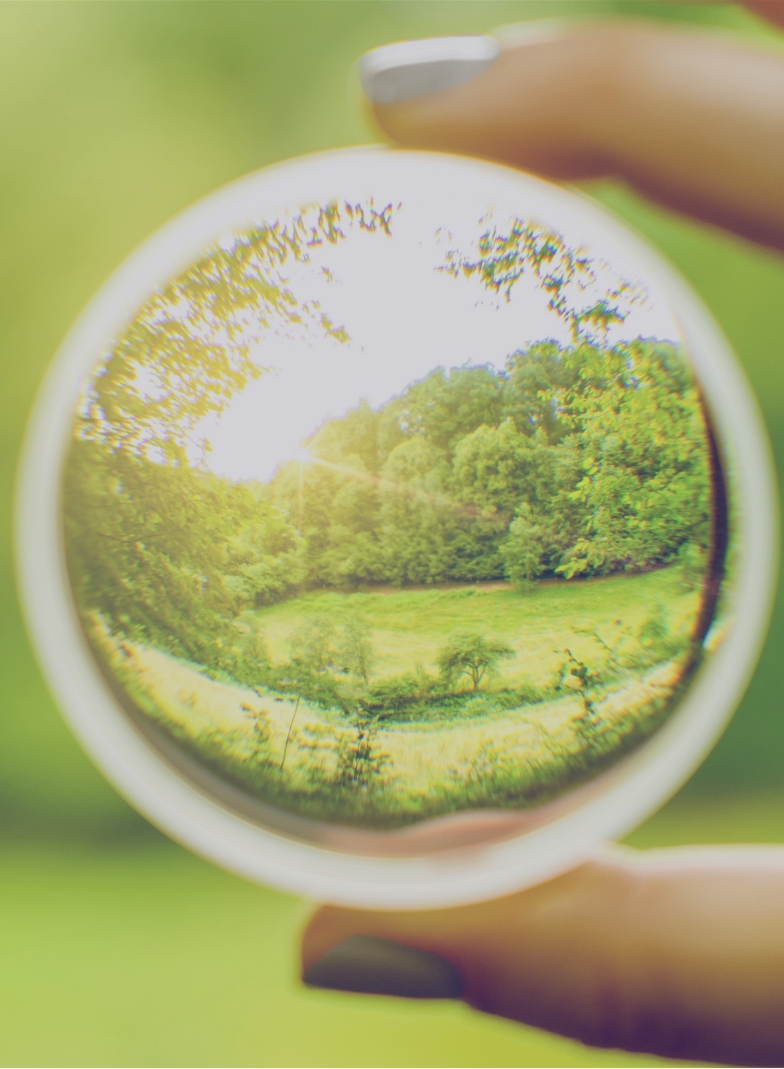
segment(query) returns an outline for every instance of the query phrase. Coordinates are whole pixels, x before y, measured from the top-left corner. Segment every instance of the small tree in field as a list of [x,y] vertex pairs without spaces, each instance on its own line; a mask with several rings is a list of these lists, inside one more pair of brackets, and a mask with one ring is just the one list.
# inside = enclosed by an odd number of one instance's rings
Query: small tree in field
[[473,692],[476,692],[484,679],[493,675],[500,660],[513,656],[514,651],[504,643],[471,632],[457,632],[451,636],[438,658],[438,665],[443,677],[447,683],[454,684],[464,675],[470,678]]
[[344,620],[339,636],[337,647],[337,660],[343,672],[352,676],[367,686],[374,661],[374,652],[368,625],[364,619],[357,615],[351,615]]

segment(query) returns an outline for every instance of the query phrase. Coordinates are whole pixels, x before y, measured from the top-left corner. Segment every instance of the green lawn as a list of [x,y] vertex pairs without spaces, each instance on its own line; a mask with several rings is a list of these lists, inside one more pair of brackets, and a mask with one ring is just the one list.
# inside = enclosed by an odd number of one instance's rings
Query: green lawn
[[374,674],[380,677],[410,671],[418,664],[435,672],[438,653],[451,633],[459,629],[492,635],[511,645],[516,655],[498,666],[502,679],[514,680],[523,675],[538,687],[549,683],[564,659],[558,651],[568,644],[578,657],[595,658],[600,652],[595,639],[579,632],[597,629],[605,640],[612,642],[623,625],[635,634],[659,606],[665,610],[668,627],[674,634],[688,633],[697,605],[698,593],[683,591],[676,567],[637,575],[618,575],[600,579],[540,582],[524,595],[503,583],[445,588],[405,590],[392,589],[349,594],[315,593],[301,596],[256,614],[273,660],[287,660],[292,633],[314,614],[336,617],[348,609],[363,616],[372,635],[376,659]]
[[[682,677],[700,592],[684,590],[678,567],[637,575],[540,583],[523,595],[505,584],[453,588],[305,594],[256,615],[272,666],[252,664],[250,676],[211,672],[134,641],[117,642],[96,623],[92,638],[111,674],[141,711],[198,759],[254,796],[304,816],[373,828],[400,828],[420,820],[477,809],[530,809],[555,798],[589,778],[645,740],[662,721]],[[298,666],[295,634],[319,621],[318,643],[344,620],[361,621],[363,640],[375,652],[369,677],[347,676],[334,666],[319,672]],[[458,629],[504,642],[508,657],[502,669],[473,684],[465,675],[451,680],[439,672],[438,653]],[[656,643],[646,646],[641,629],[655,617],[662,631]],[[593,674],[589,685],[572,672],[576,656]]]

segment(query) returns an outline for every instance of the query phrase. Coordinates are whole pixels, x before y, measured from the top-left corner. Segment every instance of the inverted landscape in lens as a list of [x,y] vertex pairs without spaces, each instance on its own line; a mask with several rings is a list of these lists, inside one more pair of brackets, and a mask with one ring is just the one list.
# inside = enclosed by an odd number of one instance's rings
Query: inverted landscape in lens
[[386,204],[370,197],[279,213],[227,234],[138,310],[84,383],[65,470],[63,501],[66,558],[74,599],[94,655],[126,709],[211,773],[259,801],[304,818],[381,831],[461,812],[535,809],[599,775],[653,735],[729,626],[722,582],[733,562],[724,476],[710,421],[670,311],[643,280],[628,277],[555,229],[495,204],[478,214],[411,200]]

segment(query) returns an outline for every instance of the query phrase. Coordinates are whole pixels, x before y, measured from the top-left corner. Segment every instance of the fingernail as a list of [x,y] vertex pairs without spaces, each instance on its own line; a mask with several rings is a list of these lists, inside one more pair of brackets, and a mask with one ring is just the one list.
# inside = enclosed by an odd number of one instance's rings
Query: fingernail
[[396,103],[423,94],[454,87],[470,80],[490,67],[498,58],[500,47],[497,41],[488,36],[456,36],[405,41],[376,48],[364,55],[359,62],[359,75],[364,92],[373,101],[384,104]]
[[309,986],[351,992],[425,999],[458,999],[462,992],[462,978],[453,965],[437,954],[375,937],[359,935],[349,938],[338,944],[309,966],[303,976],[304,983]]

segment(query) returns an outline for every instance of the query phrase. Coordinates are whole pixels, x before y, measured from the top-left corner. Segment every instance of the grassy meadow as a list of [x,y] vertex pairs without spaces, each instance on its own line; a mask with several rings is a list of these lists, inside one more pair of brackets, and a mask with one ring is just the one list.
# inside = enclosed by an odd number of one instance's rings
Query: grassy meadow
[[[666,713],[682,677],[699,591],[686,589],[680,568],[672,567],[641,575],[540,583],[523,592],[501,583],[436,589],[309,593],[255,614],[267,662],[267,684],[243,686],[225,672],[209,672],[192,662],[131,640],[119,641],[97,625],[92,634],[105,664],[139,710],[214,771],[262,799],[302,815],[369,827],[390,828],[457,811],[479,808],[526,808],[554,797],[602,769],[654,731]],[[362,621],[364,640],[375,651],[372,672],[348,701],[345,691],[312,692],[313,676],[300,678],[287,656],[313,621],[349,622]],[[467,673],[446,683],[439,674],[440,652],[458,627],[473,635],[487,635],[509,654],[476,684]]]
[[657,605],[666,604],[669,624],[677,632],[688,631],[698,600],[698,592],[683,589],[678,568],[659,570],[636,576],[619,575],[575,582],[543,581],[522,594],[505,582],[415,590],[384,589],[343,595],[332,592],[313,592],[256,613],[273,659],[284,660],[291,636],[309,614],[338,612],[347,604],[365,616],[375,636],[378,652],[376,671],[381,677],[408,671],[417,664],[435,670],[439,648],[455,628],[494,633],[514,647],[515,656],[498,666],[502,680],[526,678],[536,686],[545,686],[559,670],[562,658],[556,650],[565,643],[579,656],[596,656],[596,640],[583,632],[596,628],[611,640],[618,631],[617,620],[636,632],[646,623]]

